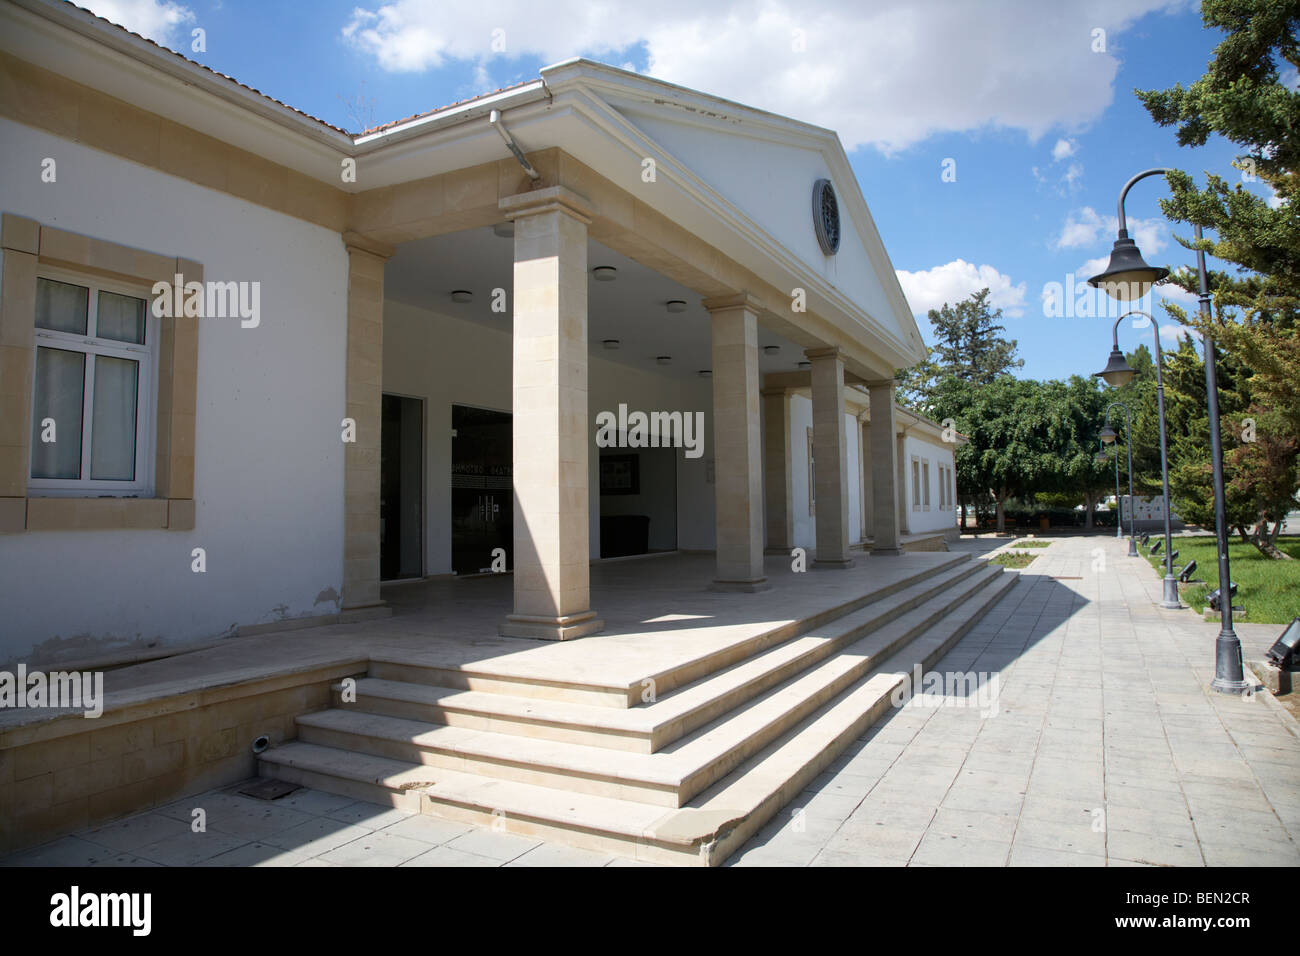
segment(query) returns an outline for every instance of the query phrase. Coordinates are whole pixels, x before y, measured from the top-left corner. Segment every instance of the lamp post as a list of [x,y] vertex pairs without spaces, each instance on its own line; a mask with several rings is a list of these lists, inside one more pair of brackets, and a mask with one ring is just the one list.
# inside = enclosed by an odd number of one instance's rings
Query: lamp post
[[[1168,174],[1167,168],[1153,168],[1134,175],[1122,188],[1118,202],[1118,234],[1107,269],[1088,280],[1089,284],[1101,288],[1118,301],[1127,302],[1142,298],[1153,284],[1168,276],[1168,269],[1148,266],[1127,231],[1124,204],[1127,193],[1135,183],[1147,177]],[[1214,490],[1220,588],[1229,588],[1231,583],[1228,550],[1228,535],[1219,418],[1216,361],[1212,336],[1206,331],[1203,339]],[[1252,686],[1244,679],[1241,644],[1233,628],[1231,598],[1220,601],[1221,629],[1216,642],[1216,675],[1211,685],[1217,692],[1238,693]],[[1198,277],[1199,308],[1202,318],[1209,320],[1211,311],[1204,252],[1198,248],[1196,254]],[[1161,411],[1162,471],[1165,466],[1163,409]],[[1203,239],[1202,227],[1194,224],[1194,237],[1197,242]],[[1169,520],[1166,474],[1166,529]],[[1169,578],[1167,574],[1165,581],[1167,601]],[[1157,330],[1156,341],[1159,350],[1159,335]],[[1161,388],[1157,395],[1163,400]],[[1166,540],[1166,555],[1170,545]]]
[[[1117,437],[1109,422],[1111,409],[1118,406],[1124,410],[1126,429],[1125,433],[1128,458],[1128,478],[1130,498],[1130,528],[1128,557],[1138,557],[1136,542],[1131,433],[1131,417],[1129,407],[1121,402],[1114,402],[1109,404],[1106,410],[1106,424],[1099,435],[1104,443],[1113,443]],[[1122,524],[1122,508],[1119,497],[1118,472],[1118,449],[1116,449],[1115,468],[1116,466],[1117,506],[1120,520],[1116,524]]]
[[1131,310],[1118,317],[1113,327],[1113,347],[1106,368],[1102,371],[1094,374],[1116,388],[1129,383],[1136,373],[1128,364],[1118,345],[1118,326],[1123,319],[1131,315],[1142,315],[1149,319],[1155,332],[1155,362],[1157,373],[1157,396],[1164,516],[1164,556],[1165,572],[1161,606],[1168,609],[1180,609],[1176,577],[1172,570],[1172,540],[1167,453],[1166,418],[1165,414],[1162,369],[1163,362],[1158,322],[1148,313],[1137,310]]
[[[1116,537],[1121,539],[1123,535],[1122,526],[1122,514],[1120,510],[1120,490],[1118,464],[1119,464],[1117,447],[1114,459],[1114,468],[1115,476],[1117,524]],[[1107,432],[1109,432],[1110,441],[1114,442],[1115,432],[1107,426],[1102,429],[1100,440],[1103,451],[1098,457],[1100,464],[1105,464],[1109,457],[1104,450],[1107,443]]]

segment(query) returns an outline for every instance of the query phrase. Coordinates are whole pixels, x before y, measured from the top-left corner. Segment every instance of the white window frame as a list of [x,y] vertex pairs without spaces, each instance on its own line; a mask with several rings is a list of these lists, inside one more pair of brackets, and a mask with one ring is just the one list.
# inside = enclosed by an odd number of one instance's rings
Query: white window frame
[[[154,492],[154,451],[156,428],[160,322],[152,313],[152,292],[148,285],[110,279],[91,274],[41,265],[37,270],[37,278],[71,284],[88,289],[87,316],[87,334],[60,332],[38,327],[34,329],[32,396],[33,417],[36,409],[36,349],[44,347],[86,354],[81,436],[81,477],[77,479],[33,478],[29,456],[27,471],[29,495],[35,497],[152,497]],[[136,432],[134,480],[91,479],[91,434],[93,429],[94,355],[127,359],[138,363]],[[97,332],[98,294],[101,290],[142,299],[145,303],[145,340],[143,346],[100,337],[89,333]]]
[[923,510],[927,512],[931,510],[931,493],[930,470],[930,460],[922,458],[921,463],[922,495],[923,505]]
[[921,511],[920,462],[919,456],[911,455],[911,461],[912,483],[912,511]]

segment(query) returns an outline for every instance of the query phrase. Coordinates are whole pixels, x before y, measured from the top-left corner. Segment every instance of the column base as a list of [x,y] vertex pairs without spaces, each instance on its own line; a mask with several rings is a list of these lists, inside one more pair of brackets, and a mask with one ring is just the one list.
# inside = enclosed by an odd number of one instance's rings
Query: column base
[[813,564],[815,568],[830,569],[847,569],[854,566],[854,561],[851,557],[842,559],[824,559],[814,558]]
[[708,589],[713,591],[753,593],[770,589],[765,577],[745,580],[728,580],[714,579],[710,584]]
[[604,630],[604,620],[597,619],[593,610],[579,614],[556,617],[546,617],[510,614],[498,627],[498,633],[502,636],[562,641],[583,637]]

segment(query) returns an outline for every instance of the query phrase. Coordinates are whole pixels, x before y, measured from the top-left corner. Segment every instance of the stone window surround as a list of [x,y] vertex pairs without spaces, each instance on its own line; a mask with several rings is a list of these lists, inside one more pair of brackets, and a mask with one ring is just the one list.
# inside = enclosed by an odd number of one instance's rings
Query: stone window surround
[[193,494],[198,330],[196,318],[161,319],[159,323],[154,498],[35,496],[29,494],[31,407],[34,368],[36,277],[40,265],[57,266],[152,286],[157,281],[172,282],[178,272],[188,281],[203,281],[203,265],[181,257],[166,256],[58,229],[24,217],[6,213],[0,218],[0,508],[0,533],[49,530],[149,529],[193,530],[195,517]]

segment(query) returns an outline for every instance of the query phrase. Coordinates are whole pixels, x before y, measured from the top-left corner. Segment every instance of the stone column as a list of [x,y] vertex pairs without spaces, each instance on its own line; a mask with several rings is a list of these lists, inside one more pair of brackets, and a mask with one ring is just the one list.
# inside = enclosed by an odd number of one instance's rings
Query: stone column
[[743,292],[733,296],[705,299],[702,304],[711,314],[712,340],[713,428],[716,510],[716,567],[713,588],[720,590],[756,591],[765,586],[762,550],[763,533],[762,466],[759,405],[760,395],[757,343],[757,302]]
[[513,561],[514,610],[498,628],[502,635],[557,640],[584,636],[604,628],[590,607],[589,536],[589,484],[587,260],[587,228],[592,214],[585,200],[563,186],[555,186],[501,199],[500,209],[515,222],[513,290],[513,484],[514,488]]
[[847,456],[844,414],[844,374],[843,361],[837,348],[823,348],[804,351],[811,362],[811,381],[815,483],[816,566],[842,569],[852,565],[849,553]]
[[901,535],[899,521],[898,459],[899,447],[896,437],[896,426],[894,400],[895,382],[891,379],[868,383],[871,416],[870,437],[873,534],[872,555],[890,555],[901,554]]
[[763,415],[765,428],[763,439],[763,452],[766,498],[765,502],[767,551],[788,555],[793,546],[794,533],[790,395],[785,389],[762,390]]
[[349,259],[346,354],[346,417],[355,422],[355,441],[345,443],[345,527],[342,608],[346,610],[381,605],[380,584],[379,524],[384,266],[394,249],[351,232],[343,235]]

